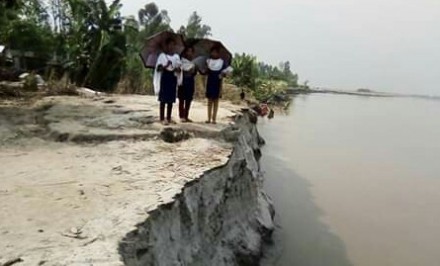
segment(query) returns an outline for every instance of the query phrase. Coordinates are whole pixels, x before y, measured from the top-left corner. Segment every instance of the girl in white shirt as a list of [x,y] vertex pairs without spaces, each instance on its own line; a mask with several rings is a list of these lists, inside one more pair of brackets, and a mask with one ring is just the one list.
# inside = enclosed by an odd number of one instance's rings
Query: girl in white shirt
[[206,123],[216,124],[217,113],[218,111],[219,98],[221,98],[222,80],[227,74],[223,71],[228,68],[223,59],[220,58],[220,51],[219,47],[212,47],[210,57],[207,61],[207,73],[206,97],[208,100],[208,119]]
[[[160,122],[166,125],[173,122],[172,121],[171,117],[172,113],[173,104],[176,100],[177,82],[177,78],[181,70],[181,63],[180,58],[178,54],[173,53],[175,45],[175,41],[170,38],[165,41],[165,47],[164,52],[159,55],[156,65],[156,70],[154,84],[156,93],[158,93],[158,99],[160,103]],[[167,108],[166,121],[165,118],[165,106]]]

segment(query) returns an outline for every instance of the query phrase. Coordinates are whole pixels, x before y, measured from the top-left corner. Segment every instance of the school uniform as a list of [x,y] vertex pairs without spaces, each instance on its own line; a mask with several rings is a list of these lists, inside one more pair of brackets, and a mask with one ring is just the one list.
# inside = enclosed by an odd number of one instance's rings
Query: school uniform
[[195,78],[196,74],[195,65],[188,60],[184,58],[181,59],[182,65],[182,81],[178,91],[178,97],[179,99],[192,101],[194,96],[195,88]]
[[195,65],[188,60],[182,57],[182,70],[183,68],[181,79],[181,84],[178,88],[179,110],[179,117],[182,119],[188,119],[189,115],[190,106],[194,96],[195,88],[195,78],[196,74]]
[[222,80],[221,75],[223,72],[227,67],[223,59],[208,59],[207,62],[208,71],[207,76],[206,94],[206,98],[214,100],[219,99],[220,97],[222,85]]
[[[178,74],[174,71],[181,66],[180,58],[177,54],[171,55],[161,53],[159,56],[156,64],[156,68],[154,76],[154,88],[155,92],[158,96],[158,101],[161,103],[160,108],[160,121],[164,120],[164,113],[166,104],[168,105],[167,112],[167,120],[171,121],[172,105],[176,100],[176,96],[178,81]],[[157,69],[159,65],[163,66],[162,72],[157,70]],[[171,64],[167,66],[169,61]]]

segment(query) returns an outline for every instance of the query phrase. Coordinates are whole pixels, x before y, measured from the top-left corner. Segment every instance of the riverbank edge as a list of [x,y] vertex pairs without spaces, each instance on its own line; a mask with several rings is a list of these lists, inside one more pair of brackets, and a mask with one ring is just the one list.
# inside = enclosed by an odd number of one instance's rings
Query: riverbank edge
[[257,130],[257,115],[252,110],[245,109],[234,117],[234,126],[230,126],[229,141],[235,142],[233,150],[227,163],[206,172],[197,179],[186,184],[180,193],[174,197],[174,201],[160,206],[149,213],[149,217],[143,222],[136,225],[136,229],[128,233],[119,243],[119,252],[125,265],[258,265],[263,253],[264,244],[271,241],[272,233],[274,229],[274,210],[271,200],[263,190],[263,177],[259,162],[261,155],[260,148],[264,142]]

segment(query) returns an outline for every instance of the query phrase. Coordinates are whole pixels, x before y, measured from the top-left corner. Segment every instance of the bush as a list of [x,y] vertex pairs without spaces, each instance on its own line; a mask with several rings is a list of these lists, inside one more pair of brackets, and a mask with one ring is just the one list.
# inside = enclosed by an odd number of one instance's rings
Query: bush
[[263,80],[258,82],[257,88],[253,93],[254,95],[257,100],[263,102],[274,101],[279,102],[277,101],[282,100],[277,98],[285,98],[282,96],[287,95],[288,84],[284,81],[270,80]]
[[51,80],[47,83],[45,91],[45,94],[49,96],[56,95],[67,95],[74,96],[78,95],[77,88],[74,84],[69,83],[67,77],[63,77],[62,79],[58,80]]
[[230,101],[230,102],[234,104],[238,104],[242,103],[242,101],[240,97],[240,93],[242,92],[242,89],[232,84],[224,82],[226,83],[223,84],[222,93],[222,100]]
[[254,56],[250,55],[244,54],[235,54],[234,59],[232,63],[232,66],[234,70],[231,77],[232,83],[240,87],[244,87],[252,89],[256,89],[256,81],[260,74],[258,69],[257,58]]
[[23,88],[25,91],[34,92],[38,91],[38,84],[36,76],[34,74],[31,74],[27,75],[24,81]]

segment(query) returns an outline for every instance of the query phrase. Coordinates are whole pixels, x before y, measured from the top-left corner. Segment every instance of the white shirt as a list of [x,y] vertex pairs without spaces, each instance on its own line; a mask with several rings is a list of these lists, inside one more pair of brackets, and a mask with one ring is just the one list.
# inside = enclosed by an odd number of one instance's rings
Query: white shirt
[[181,60],[182,66],[182,70],[185,71],[191,71],[195,66],[195,64],[189,60],[185,58],[182,58]]
[[207,65],[210,70],[214,71],[218,71],[222,70],[224,63],[223,59],[219,58],[220,59],[211,59],[211,58],[207,60]]
[[[154,91],[156,95],[158,95],[160,90],[160,86],[162,74],[162,72],[157,70],[157,67],[160,65],[164,66],[163,67],[167,66],[166,70],[170,71],[174,71],[175,69],[180,68],[182,64],[180,58],[178,54],[170,55],[164,54],[166,53],[161,53],[158,58],[156,64],[155,72],[154,74],[153,81]],[[170,62],[172,63],[168,66],[167,67],[169,61]],[[178,77],[181,75],[175,75]]]
[[164,54],[166,53],[161,53],[158,58],[156,65],[156,69],[159,65],[165,66],[164,67],[169,63],[167,62],[171,62],[171,64],[165,70],[172,71],[177,68],[181,67],[181,63],[182,65],[180,58],[178,54],[170,55]]

